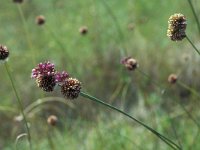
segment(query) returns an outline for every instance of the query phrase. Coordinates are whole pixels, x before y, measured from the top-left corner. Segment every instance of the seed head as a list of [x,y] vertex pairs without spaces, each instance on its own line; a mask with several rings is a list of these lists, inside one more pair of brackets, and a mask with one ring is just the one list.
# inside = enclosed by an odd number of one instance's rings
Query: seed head
[[69,78],[65,81],[64,81],[61,87],[61,92],[64,96],[65,97],[68,99],[76,99],[79,95],[81,88],[81,84],[77,79],[73,78]]
[[32,72],[31,77],[33,78],[37,78],[43,76],[51,75],[55,75],[56,71],[55,69],[55,65],[54,64],[49,62],[50,61],[46,61],[48,62],[40,63],[33,69],[32,68]]
[[37,86],[43,90],[44,91],[48,92],[52,92],[53,91],[56,84],[55,77],[54,75],[46,75],[42,76],[39,76],[36,80]]
[[87,34],[88,32],[88,27],[86,26],[82,26],[81,28],[80,26],[79,32],[83,35]]
[[7,59],[9,55],[9,51],[6,46],[0,45],[0,60],[6,60]]
[[37,16],[36,19],[36,24],[41,25],[43,25],[45,22],[45,17],[41,15],[39,16]]
[[176,74],[170,74],[168,78],[168,82],[172,84],[175,84],[176,83],[178,78]]
[[61,72],[57,72],[55,76],[56,80],[57,83],[61,83],[64,82],[68,77],[69,79],[69,74],[67,72],[63,71],[64,72],[59,73]]
[[124,65],[127,69],[131,71],[136,69],[138,66],[137,60],[131,57],[125,57],[127,58],[123,58],[121,61],[122,65],[123,63]]
[[24,1],[22,0],[13,0],[13,2],[18,3],[22,3]]
[[47,123],[52,126],[56,126],[57,122],[58,122],[58,118],[54,115],[50,115],[47,120]]
[[187,24],[186,19],[184,15],[179,13],[177,13],[171,16],[170,17],[168,21],[168,25],[167,36],[173,41],[180,41],[186,37],[186,33],[185,32]]

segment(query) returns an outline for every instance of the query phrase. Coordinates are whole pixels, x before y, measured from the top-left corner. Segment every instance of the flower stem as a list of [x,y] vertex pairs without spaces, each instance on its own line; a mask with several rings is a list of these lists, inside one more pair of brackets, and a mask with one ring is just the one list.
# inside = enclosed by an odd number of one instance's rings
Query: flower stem
[[177,149],[181,150],[181,148],[176,144],[172,141],[166,137],[162,135],[153,129],[142,122],[136,119],[130,115],[123,111],[105,102],[104,102],[97,98],[83,92],[81,92],[80,95],[88,99],[103,105],[110,108],[111,109],[116,111],[128,117],[144,127],[150,131],[154,134],[169,146],[171,147],[171,148],[176,150]]
[[35,53],[33,49],[32,48],[32,44],[31,40],[29,36],[30,35],[29,32],[27,24],[25,18],[24,14],[20,5],[21,4],[17,4],[18,9],[22,22],[23,23],[26,36],[26,38],[27,42],[32,54],[31,57],[32,55],[32,60],[33,64],[36,64],[35,55]]
[[193,43],[188,37],[187,35],[186,38],[195,50],[200,56],[200,52]]
[[27,131],[28,137],[29,146],[30,150],[32,150],[31,140],[30,131],[28,125],[28,123],[24,113],[23,108],[22,102],[18,94],[15,86],[14,83],[13,79],[9,70],[9,67],[6,61],[4,64],[8,75],[12,85],[12,87],[16,96],[19,107],[20,110],[24,120],[25,126]]
[[191,8],[193,14],[196,21],[199,32],[200,35],[200,23],[196,13],[194,9],[194,7],[191,1],[192,0],[188,0],[188,2]]
[[105,8],[108,14],[109,16],[110,14],[110,16],[113,21],[119,36],[119,39],[121,43],[122,48],[120,48],[120,51],[121,57],[124,57],[128,55],[127,49],[124,43],[125,39],[124,35],[121,28],[117,18],[115,14],[113,12],[111,8],[106,2],[105,0],[102,0],[100,1]]

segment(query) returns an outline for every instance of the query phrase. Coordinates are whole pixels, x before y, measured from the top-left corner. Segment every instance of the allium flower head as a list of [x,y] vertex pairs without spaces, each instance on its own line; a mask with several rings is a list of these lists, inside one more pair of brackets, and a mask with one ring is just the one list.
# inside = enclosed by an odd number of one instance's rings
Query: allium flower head
[[9,55],[9,51],[6,46],[0,45],[0,60],[6,60],[7,59]]
[[170,17],[168,21],[168,25],[167,36],[173,41],[179,41],[185,38],[186,37],[186,33],[185,32],[187,24],[186,19],[184,15],[179,13],[177,13],[171,16]]
[[124,65],[127,69],[131,71],[136,69],[138,66],[137,60],[131,57],[126,57],[121,60],[122,65],[123,63]]
[[65,81],[64,82],[61,87],[61,92],[64,96],[65,97],[69,99],[74,99],[78,97],[81,89],[81,84],[77,79],[73,78],[69,78]]
[[47,123],[52,126],[56,126],[57,122],[58,122],[58,120],[57,116],[53,115],[50,115],[47,120]]
[[42,89],[44,91],[48,92],[52,92],[53,91],[55,86],[56,86],[55,76],[53,75],[45,75],[37,77],[36,82],[38,87]]
[[43,25],[45,22],[45,17],[41,15],[39,15],[38,17],[37,15],[35,22],[36,20],[36,24],[41,25]]
[[86,26],[82,26],[81,28],[80,26],[79,32],[83,35],[87,34],[88,32],[88,27]]
[[49,62],[50,61],[46,61],[48,62],[40,63],[33,69],[32,68],[32,73],[31,77],[33,78],[37,78],[42,76],[51,75],[55,75],[56,71],[55,70],[55,66],[54,64]]
[[172,84],[175,84],[176,83],[178,78],[176,74],[170,74],[168,78],[168,82]]
[[63,82],[68,78],[69,78],[69,74],[67,72],[63,71],[61,72],[57,72],[55,76],[57,84],[58,83],[62,83]]

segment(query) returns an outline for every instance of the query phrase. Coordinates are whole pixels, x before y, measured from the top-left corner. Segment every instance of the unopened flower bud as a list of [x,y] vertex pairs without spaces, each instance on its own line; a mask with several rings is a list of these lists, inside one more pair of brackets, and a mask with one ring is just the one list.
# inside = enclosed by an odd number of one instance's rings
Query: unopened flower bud
[[58,118],[54,115],[52,115],[48,117],[47,122],[48,124],[52,126],[56,126],[57,122],[58,122]]
[[6,60],[7,59],[9,55],[9,51],[6,46],[0,45],[0,60]]
[[170,74],[168,78],[168,82],[172,84],[175,84],[176,83],[178,78],[177,75],[173,74]]
[[123,63],[124,65],[127,69],[131,71],[136,69],[138,66],[137,60],[131,57],[125,57],[127,58],[123,58],[121,61],[122,65]]
[[45,17],[41,15],[39,16],[37,16],[36,19],[36,24],[41,25],[43,25],[45,22]]

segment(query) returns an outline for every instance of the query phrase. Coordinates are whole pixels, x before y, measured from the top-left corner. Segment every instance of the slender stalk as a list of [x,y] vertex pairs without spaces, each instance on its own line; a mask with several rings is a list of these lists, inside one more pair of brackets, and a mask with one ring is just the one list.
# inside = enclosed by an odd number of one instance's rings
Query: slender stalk
[[105,1],[106,0],[100,0],[100,1],[103,5],[107,11],[108,13],[111,17],[113,21],[115,26],[116,26],[117,31],[119,35],[119,39],[120,39],[122,43],[121,43],[123,48],[120,48],[120,51],[121,57],[124,57],[128,55],[128,53],[126,47],[124,43],[125,40],[124,35],[122,31],[119,23],[116,16],[115,15],[110,7]]
[[165,92],[166,89],[162,87],[159,83],[154,80],[152,80],[150,76],[150,75],[147,74],[140,69],[138,67],[137,69],[145,78],[150,79],[151,79],[152,85],[153,84],[159,88],[161,92],[161,93]]
[[88,99],[103,105],[122,114],[126,116],[127,117],[128,117],[144,127],[150,131],[154,134],[169,146],[173,149],[176,149],[174,150],[178,149],[180,150],[181,148],[176,144],[172,141],[166,137],[162,135],[153,129],[142,122],[136,119],[130,115],[123,111],[105,102],[104,102],[97,98],[83,92],[81,92],[80,95]]
[[200,52],[197,48],[189,38],[187,35],[186,38],[188,41],[192,46],[196,52],[200,55]]
[[58,44],[63,53],[67,54],[66,48],[65,47],[61,41],[55,34],[51,29],[49,26],[45,25],[44,28],[45,29],[46,29],[48,33],[49,33],[52,38],[53,36],[54,41]]
[[31,51],[32,55],[30,56],[32,56],[32,60],[33,64],[36,64],[35,55],[35,53],[33,49],[32,48],[32,44],[29,34],[30,36],[27,24],[25,18],[24,14],[21,8],[20,4],[17,4],[17,6],[21,19],[24,26],[24,28],[26,36],[27,41],[29,48]]
[[187,0],[191,8],[193,14],[196,21],[199,32],[200,35],[200,23],[196,13],[193,5],[191,1],[192,0]]
[[9,66],[8,66],[7,62],[4,63],[6,71],[10,80],[12,87],[16,96],[19,107],[20,110],[24,120],[25,126],[27,131],[29,146],[30,150],[32,150],[31,139],[30,131],[29,129],[27,120],[23,110],[23,107],[22,102],[17,92],[13,79],[9,70]]

